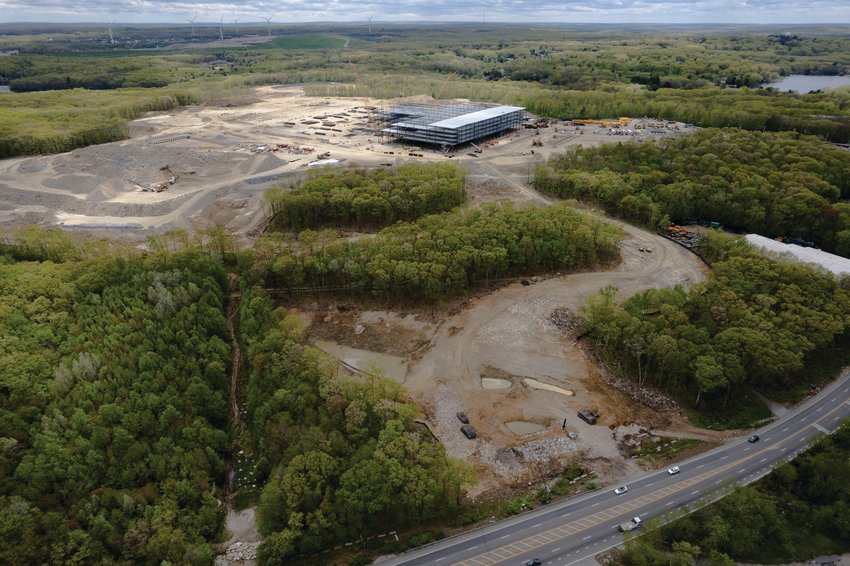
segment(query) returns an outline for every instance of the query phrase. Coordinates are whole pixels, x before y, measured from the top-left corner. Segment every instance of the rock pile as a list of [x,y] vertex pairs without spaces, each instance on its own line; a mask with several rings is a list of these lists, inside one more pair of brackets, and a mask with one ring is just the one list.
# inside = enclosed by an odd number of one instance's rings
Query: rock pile
[[571,311],[563,307],[558,307],[551,313],[549,320],[554,325],[565,335],[572,337],[582,332],[582,320]]
[[236,542],[228,547],[225,554],[217,556],[215,560],[215,566],[231,566],[247,564],[254,564],[257,557],[257,548],[260,542]]

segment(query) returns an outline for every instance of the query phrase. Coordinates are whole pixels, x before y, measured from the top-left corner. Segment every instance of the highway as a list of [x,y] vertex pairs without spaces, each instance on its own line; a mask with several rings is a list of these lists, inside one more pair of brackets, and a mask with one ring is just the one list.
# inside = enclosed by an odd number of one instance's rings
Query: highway
[[838,379],[772,423],[754,432],[761,439],[751,444],[745,436],[677,464],[681,470],[677,475],[669,475],[666,468],[632,477],[620,484],[629,486],[627,493],[616,495],[612,486],[553,504],[402,554],[381,563],[391,565],[451,565],[480,566],[497,564],[520,565],[533,558],[539,558],[544,565],[566,566],[592,563],[593,555],[623,543],[624,537],[618,530],[618,525],[636,516],[646,520],[667,515],[702,500],[713,500],[737,486],[752,482],[767,474],[776,464],[790,459],[806,449],[815,438],[836,430],[842,420],[850,417],[850,371],[845,371]]

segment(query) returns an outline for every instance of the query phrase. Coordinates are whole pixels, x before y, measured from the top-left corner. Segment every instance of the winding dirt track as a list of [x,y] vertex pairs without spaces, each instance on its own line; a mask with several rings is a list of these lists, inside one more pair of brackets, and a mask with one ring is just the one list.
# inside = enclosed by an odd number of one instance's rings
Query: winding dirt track
[[[609,271],[580,273],[558,276],[525,287],[516,283],[477,300],[470,308],[443,321],[435,334],[428,351],[409,372],[405,384],[413,398],[428,410],[429,423],[451,455],[476,463],[483,473],[481,489],[488,488],[487,470],[493,470],[495,450],[550,436],[558,437],[556,444],[548,443],[539,463],[581,452],[592,458],[621,459],[608,426],[589,426],[574,417],[581,408],[596,407],[602,411],[602,425],[626,422],[659,423],[660,417],[604,383],[574,341],[566,339],[548,319],[559,306],[575,313],[588,297],[607,286],[616,286],[622,298],[643,290],[680,284],[686,286],[704,280],[706,269],[698,258],[671,242],[649,232],[607,218],[625,231],[621,248],[622,262]],[[513,376],[511,388],[496,390],[482,388],[480,377],[495,367],[501,374]],[[547,430],[530,437],[518,437],[504,425],[509,421],[530,421],[547,426]],[[480,435],[478,441],[467,441],[460,433],[454,412],[465,410]],[[524,376],[577,392],[574,397],[528,388],[522,381]],[[579,432],[576,442],[566,441],[560,429],[563,417],[568,419],[569,429]],[[523,192],[534,193],[536,202],[548,202],[526,186]]]

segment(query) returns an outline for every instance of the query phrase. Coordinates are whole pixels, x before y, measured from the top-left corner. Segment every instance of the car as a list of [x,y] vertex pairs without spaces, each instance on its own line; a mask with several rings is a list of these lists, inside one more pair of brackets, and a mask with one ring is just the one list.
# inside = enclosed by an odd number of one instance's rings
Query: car
[[750,437],[749,436],[748,442],[753,443],[757,442],[761,439],[760,438],[758,435],[754,435]]
[[628,491],[628,487],[624,485],[623,486],[617,487],[614,491],[615,494],[619,495],[624,493]]
[[667,470],[667,473],[670,475],[674,475],[679,473],[680,472],[680,468],[677,466],[675,466]]
[[540,566],[542,565],[542,561],[538,558],[534,558],[526,562],[526,566]]
[[460,422],[464,424],[469,424],[469,419],[467,415],[463,412],[458,412],[456,415]]
[[467,438],[471,440],[477,438],[477,433],[473,427],[467,424],[461,426],[461,431]]

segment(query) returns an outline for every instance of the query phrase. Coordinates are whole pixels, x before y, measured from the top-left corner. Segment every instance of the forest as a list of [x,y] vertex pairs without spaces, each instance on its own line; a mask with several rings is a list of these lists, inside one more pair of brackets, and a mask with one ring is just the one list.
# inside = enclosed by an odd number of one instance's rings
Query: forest
[[720,500],[663,526],[645,530],[643,536],[630,540],[617,561],[621,566],[661,566],[694,564],[696,559],[705,560],[711,566],[731,566],[739,562],[780,563],[807,561],[816,556],[840,553],[850,545],[850,493],[846,479],[850,474],[850,423],[846,422],[833,435],[820,438],[813,447],[792,461],[781,464],[766,477],[753,485],[740,488]]
[[[110,249],[98,242],[81,242],[60,231],[28,228],[0,245],[0,523],[0,562],[7,564],[211,564],[217,543],[223,543],[225,463],[234,447],[228,416],[230,339],[225,318],[228,277],[220,238],[184,239],[182,249],[141,254],[131,246]],[[378,377],[352,381],[335,374],[329,361],[301,343],[299,326],[258,287],[246,256],[237,328],[247,352],[246,435],[236,439],[253,454],[260,486],[260,528],[268,536],[260,554],[265,563],[276,564],[295,553],[312,552],[333,542],[381,530],[390,519],[402,527],[445,516],[460,505],[463,486],[476,481],[467,465],[446,457],[441,445],[415,423],[419,410],[405,402],[401,387]]]
[[768,237],[789,236],[812,241],[824,250],[850,258],[850,154],[814,137],[788,133],[769,133],[709,129],[656,143],[606,144],[592,148],[579,147],[553,159],[535,171],[534,187],[546,194],[596,203],[628,221],[649,227],[665,227],[669,221],[700,218],[719,222],[728,228],[761,234]]
[[251,445],[259,463],[259,479],[265,482],[259,505],[259,526],[265,537],[259,556],[265,564],[280,564],[293,554],[314,553],[338,542],[357,540],[360,535],[413,526],[428,520],[447,517],[460,506],[462,487],[474,482],[474,472],[466,463],[447,457],[441,444],[434,441],[428,431],[414,422],[419,413],[416,407],[407,403],[401,385],[372,375],[343,380],[336,372],[336,364],[323,359],[318,351],[305,347],[298,341],[299,324],[282,309],[275,309],[269,297],[257,287],[243,286],[239,323],[243,342],[247,345],[248,372],[247,399]]
[[466,201],[465,183],[466,175],[462,168],[449,164],[409,164],[396,167],[371,170],[348,169],[335,172],[323,171],[289,187],[276,187],[263,194],[270,211],[270,225],[279,230],[317,229],[326,226],[365,228],[384,227],[399,221],[411,221],[428,214],[448,211]]
[[[79,35],[37,35],[16,34],[0,37],[0,46],[21,49],[19,56],[0,58],[0,84],[9,84],[16,96],[2,96],[5,111],[0,119],[0,157],[66,151],[86,145],[127,138],[126,122],[168,97],[182,104],[210,103],[259,85],[308,83],[307,92],[317,95],[373,96],[381,99],[425,93],[442,98],[464,98],[525,106],[533,113],[554,118],[607,118],[621,116],[652,116],[710,127],[737,127],[754,131],[794,131],[821,136],[840,143],[850,142],[850,93],[847,89],[804,94],[786,93],[759,87],[789,73],[836,75],[846,73],[850,62],[850,40],[825,27],[774,36],[755,29],[654,30],[621,28],[593,30],[548,26],[530,28],[505,25],[477,29],[466,26],[423,27],[383,24],[373,35],[356,26],[316,26],[275,30],[276,39],[267,45],[203,49],[193,43],[211,39],[211,27],[179,41],[180,29],[128,30],[111,48],[90,29]],[[152,56],[150,45],[171,45]],[[349,48],[339,49],[341,36],[351,39]]]
[[[711,236],[703,250],[714,260],[708,281],[690,288],[651,289],[620,301],[614,288],[609,288],[590,298],[582,308],[582,314],[589,334],[601,356],[613,367],[632,376],[642,386],[646,384],[674,394],[693,407],[702,407],[703,413],[722,414],[724,408],[751,387],[769,396],[785,389],[805,389],[812,376],[802,370],[819,357],[835,357],[833,347],[845,348],[842,336],[850,326],[850,289],[840,284],[833,276],[800,264],[770,259],[755,251],[741,239],[718,233]],[[749,426],[748,420],[727,422],[730,428]]]
[[282,233],[264,236],[254,245],[255,269],[269,286],[294,291],[344,293],[381,298],[393,302],[404,300],[411,302],[435,301],[454,296],[472,287],[505,277],[559,269],[581,269],[616,260],[619,256],[620,230],[612,225],[581,214],[564,205],[540,209],[515,209],[509,202],[426,216],[412,223],[400,222],[382,230],[373,238],[353,242],[336,238],[332,231],[303,230],[295,239]]
[[0,333],[3,337],[0,353],[0,468],[0,530],[3,540],[0,561],[7,564],[37,563],[86,564],[110,562],[208,564],[214,555],[211,545],[222,533],[224,511],[218,499],[227,441],[227,367],[231,358],[222,310],[222,267],[207,256],[189,252],[140,258],[111,257],[67,259],[63,262],[16,260],[18,248],[3,256],[0,272]]

